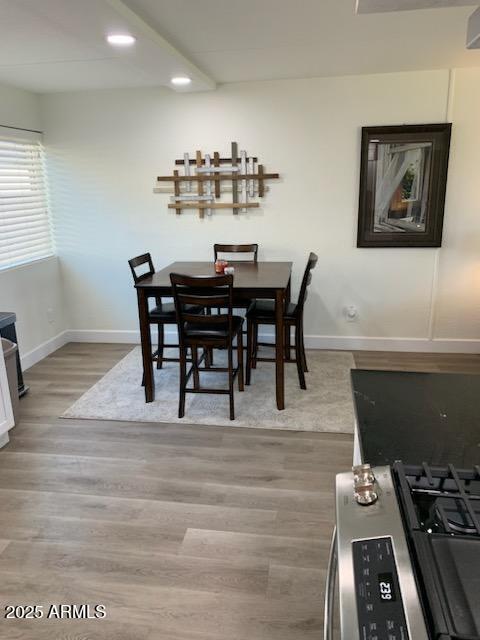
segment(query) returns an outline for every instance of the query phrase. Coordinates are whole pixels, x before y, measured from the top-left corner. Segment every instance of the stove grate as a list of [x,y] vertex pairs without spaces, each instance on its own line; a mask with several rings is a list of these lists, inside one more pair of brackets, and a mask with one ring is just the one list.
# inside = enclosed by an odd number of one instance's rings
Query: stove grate
[[418,511],[415,505],[418,501],[430,500],[435,503],[435,508],[444,529],[444,533],[452,535],[464,535],[457,525],[449,519],[441,500],[451,500],[458,506],[458,512],[467,515],[470,520],[467,535],[480,537],[480,465],[476,465],[470,470],[458,470],[451,464],[445,467],[434,467],[424,462],[419,466],[405,465],[399,460],[394,466],[408,521],[411,528],[416,529],[421,529],[423,524],[420,520]]

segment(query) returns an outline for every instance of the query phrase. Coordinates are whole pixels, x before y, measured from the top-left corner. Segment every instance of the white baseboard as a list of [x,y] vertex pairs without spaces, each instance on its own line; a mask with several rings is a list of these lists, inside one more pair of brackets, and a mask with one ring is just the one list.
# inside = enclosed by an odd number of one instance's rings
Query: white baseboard
[[68,336],[69,332],[68,331],[64,331],[41,344],[27,353],[21,353],[21,360],[22,370],[26,370],[38,362],[70,341]]
[[[455,339],[398,338],[306,335],[305,339],[306,347],[311,349],[359,351],[384,351],[438,353],[455,353],[480,354],[480,340],[476,339],[469,340]],[[57,335],[21,356],[22,369],[26,370],[59,348],[70,342],[113,343],[140,344],[140,335],[138,330],[66,330]],[[165,342],[175,343],[177,339],[176,331],[172,329],[166,331]],[[273,342],[273,333],[260,334],[260,341]],[[156,329],[152,329],[152,339],[155,344],[157,338]]]
[[[138,330],[67,330],[68,342],[115,343],[140,343],[140,334]],[[152,341],[155,342],[157,335],[156,329],[152,326]],[[176,332],[171,332],[166,330],[166,340],[172,335],[176,336]]]
[[[305,338],[306,347],[312,349],[383,351],[412,352],[439,353],[480,353],[480,340],[444,339],[411,338],[336,336],[308,335]],[[70,330],[65,332],[67,337],[66,342],[123,343],[130,343],[135,344],[140,342],[140,335],[138,330]],[[166,330],[166,342],[176,342],[176,330]],[[273,341],[273,334],[267,333],[259,335],[262,341]],[[152,340],[156,343],[156,330],[152,328]]]
[[317,349],[376,351],[416,352],[433,353],[453,353],[480,354],[480,339],[468,339],[470,340],[447,338],[443,339],[380,337],[346,336],[327,336],[311,335],[305,337],[306,348]]
[[9,437],[8,432],[3,432],[5,433],[0,434],[0,448],[4,447],[9,441]]

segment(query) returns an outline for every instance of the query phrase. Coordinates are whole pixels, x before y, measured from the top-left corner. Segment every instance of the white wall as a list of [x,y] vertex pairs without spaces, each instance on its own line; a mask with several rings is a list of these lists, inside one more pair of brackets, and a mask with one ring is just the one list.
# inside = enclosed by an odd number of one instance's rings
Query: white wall
[[38,96],[32,93],[15,88],[0,84],[0,125],[40,130],[41,124]]
[[[61,277],[57,258],[52,258],[19,267],[0,271],[0,311],[14,311],[17,315],[17,333],[24,366],[26,367],[45,355],[60,343],[56,337],[65,330]],[[40,130],[41,122],[38,96],[31,93],[14,88],[0,85],[0,125]]]
[[[214,92],[178,95],[165,89],[85,92],[47,95],[40,98],[53,187],[52,195],[65,285],[67,324],[77,339],[132,339],[137,328],[136,304],[126,260],[142,251],[151,250],[158,268],[178,258],[211,259],[214,241],[256,241],[261,245],[260,259],[290,259],[295,262],[294,296],[309,249],[320,255],[309,298],[306,326],[311,345],[339,347],[476,350],[480,331],[478,320],[479,292],[470,273],[479,251],[480,218],[475,186],[480,128],[475,118],[480,108],[479,71],[459,71],[454,112],[456,119],[444,247],[440,252],[434,249],[356,249],[356,229],[361,125],[442,122],[447,118],[449,71],[441,71],[224,85]],[[227,210],[201,222],[194,211],[177,216],[167,209],[168,195],[152,194],[156,175],[171,173],[174,159],[198,149],[228,153],[231,139],[261,159],[268,170],[280,172],[282,180],[273,182],[261,210],[236,216]],[[342,310],[351,303],[359,308],[359,323],[347,323]],[[476,90],[469,90],[470,82],[477,82]]]
[[480,338],[480,202],[479,189],[480,149],[480,69],[463,69],[455,71],[454,94],[452,117],[455,124],[452,147],[447,198],[447,214],[444,230],[445,243],[439,254],[439,273],[434,324],[435,335],[441,338],[476,339]]

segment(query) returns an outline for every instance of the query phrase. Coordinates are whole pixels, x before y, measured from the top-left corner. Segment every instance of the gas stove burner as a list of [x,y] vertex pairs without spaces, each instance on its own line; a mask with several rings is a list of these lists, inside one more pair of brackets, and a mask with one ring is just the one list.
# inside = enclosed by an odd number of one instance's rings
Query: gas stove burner
[[[452,498],[439,498],[435,501],[434,514],[434,521],[435,527],[434,531],[443,531],[455,534],[472,535],[476,535],[476,529],[471,517],[465,507],[463,500]],[[480,514],[475,508],[475,513],[480,519]]]
[[399,462],[395,466],[401,492],[406,502],[406,516],[412,529],[417,529],[428,534],[442,534],[452,536],[472,536],[480,538],[480,469],[478,465],[471,470],[457,470],[452,464],[442,468],[431,467],[425,463],[420,466],[409,466],[405,467]]

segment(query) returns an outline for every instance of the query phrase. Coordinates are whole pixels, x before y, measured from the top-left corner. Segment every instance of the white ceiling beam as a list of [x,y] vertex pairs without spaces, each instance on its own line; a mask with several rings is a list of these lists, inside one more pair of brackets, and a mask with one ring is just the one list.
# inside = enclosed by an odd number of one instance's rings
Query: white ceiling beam
[[[138,36],[142,36],[160,48],[175,60],[174,68],[172,68],[172,76],[179,75],[186,75],[206,89],[216,89],[216,82],[176,48],[168,41],[132,10],[121,0],[105,0],[117,13],[123,17],[132,28],[133,32]],[[176,87],[172,85],[171,89],[182,92],[189,91],[189,87]]]
[[356,0],[356,13],[361,14],[404,11],[413,10],[442,8],[466,6],[479,4],[479,0]]

